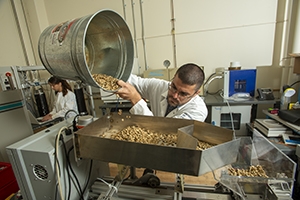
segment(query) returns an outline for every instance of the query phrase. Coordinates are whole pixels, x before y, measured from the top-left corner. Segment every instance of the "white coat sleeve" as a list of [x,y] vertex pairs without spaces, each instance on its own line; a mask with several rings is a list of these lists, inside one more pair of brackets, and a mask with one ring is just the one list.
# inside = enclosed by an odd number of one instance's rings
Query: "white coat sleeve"
[[[59,105],[60,108],[56,113],[52,114],[52,118],[54,118],[63,117],[64,119],[66,113],[70,110],[72,110],[76,111],[77,114],[78,113],[77,106],[76,98],[73,92],[68,91],[68,94],[63,97],[62,99],[57,99],[60,100]],[[71,115],[76,115],[74,112],[74,114]]]
[[136,103],[129,111],[131,114],[140,115],[154,116],[153,115],[153,114],[147,105],[147,103],[142,99]]

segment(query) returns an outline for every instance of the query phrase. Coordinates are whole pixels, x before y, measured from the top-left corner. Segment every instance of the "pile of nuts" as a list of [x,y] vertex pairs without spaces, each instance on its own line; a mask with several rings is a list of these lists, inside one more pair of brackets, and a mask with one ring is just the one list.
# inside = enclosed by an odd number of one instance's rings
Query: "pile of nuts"
[[120,87],[117,83],[118,79],[115,78],[111,76],[103,74],[92,74],[93,79],[104,89],[110,91],[114,91],[120,88]]
[[[151,144],[165,146],[171,146],[176,147],[177,141],[177,134],[165,134],[153,131],[143,128],[141,128],[137,126],[128,126],[127,128],[123,129],[117,133],[112,135],[111,134],[111,139],[141,143],[147,144]],[[213,146],[213,145],[207,143],[202,141],[198,141],[197,150],[204,150],[209,148]]]
[[243,169],[231,168],[228,169],[229,173],[229,175],[235,176],[239,176],[254,177],[261,177],[268,178],[265,171],[261,165],[257,165],[255,166],[251,166],[247,169]]
[[200,141],[198,139],[197,146],[197,150],[204,150],[212,147],[215,146],[206,142]]
[[148,144],[160,145],[165,146],[176,146],[177,136],[176,134],[163,134],[145,129],[146,128],[141,128],[137,126],[128,126],[128,127],[122,130],[116,134],[111,136],[111,139],[134,142]]

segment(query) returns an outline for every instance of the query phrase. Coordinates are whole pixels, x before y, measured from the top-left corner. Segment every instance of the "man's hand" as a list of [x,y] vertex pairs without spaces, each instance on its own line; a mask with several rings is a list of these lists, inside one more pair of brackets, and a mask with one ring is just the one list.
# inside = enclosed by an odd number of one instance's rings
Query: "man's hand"
[[129,100],[134,105],[143,98],[141,96],[138,92],[134,86],[121,80],[120,80],[117,82],[122,88],[117,91],[116,94],[120,96],[122,98],[126,100]]

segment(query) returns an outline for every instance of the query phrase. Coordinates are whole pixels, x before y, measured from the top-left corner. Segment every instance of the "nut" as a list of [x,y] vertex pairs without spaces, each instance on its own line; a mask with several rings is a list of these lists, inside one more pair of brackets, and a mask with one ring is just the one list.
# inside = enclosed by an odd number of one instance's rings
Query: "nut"
[[93,79],[104,89],[106,90],[113,91],[119,89],[120,87],[117,83],[118,79],[115,78],[111,76],[103,74],[92,74]]
[[261,177],[268,178],[265,171],[261,165],[257,165],[255,166],[251,165],[248,169],[244,169],[232,168],[228,168],[229,175],[235,176],[239,176],[254,177]]
[[[176,147],[177,143],[177,134],[169,134],[161,133],[136,126],[129,126],[116,133],[111,135],[111,139],[141,143],[165,146],[171,146]],[[213,145],[207,143],[202,141],[198,141],[197,151],[198,150],[204,150],[213,146]]]

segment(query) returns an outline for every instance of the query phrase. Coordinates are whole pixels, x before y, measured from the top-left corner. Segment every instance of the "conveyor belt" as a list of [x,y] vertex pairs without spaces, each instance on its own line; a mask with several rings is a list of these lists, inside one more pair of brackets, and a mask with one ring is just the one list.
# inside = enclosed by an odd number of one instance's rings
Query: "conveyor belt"
[[[123,183],[118,190],[111,200],[139,200],[143,199],[152,200],[174,200],[174,184],[170,183],[162,183],[160,187],[156,188],[145,187],[141,186],[134,186],[129,184]],[[215,187],[211,186],[197,185],[185,185],[185,190],[182,196],[182,200],[202,200],[209,199],[228,200],[232,200],[231,194],[227,192],[228,193],[222,193],[215,190]],[[109,187],[104,183],[100,181],[96,181],[91,188],[90,196],[94,196],[96,197],[102,194],[105,194]],[[107,183],[113,180],[112,179],[108,180],[106,179]]]

